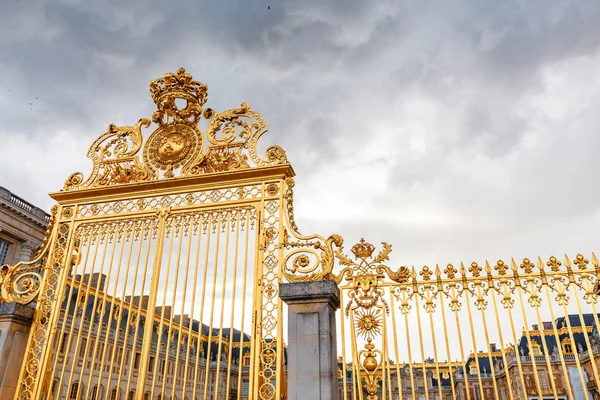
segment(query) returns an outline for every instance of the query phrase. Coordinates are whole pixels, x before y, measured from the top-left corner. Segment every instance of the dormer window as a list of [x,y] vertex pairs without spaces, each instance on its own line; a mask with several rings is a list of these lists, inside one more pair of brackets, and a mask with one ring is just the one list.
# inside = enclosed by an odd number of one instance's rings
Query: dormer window
[[541,348],[540,344],[534,341],[533,340],[531,344],[532,346],[532,352],[534,356],[540,356],[542,355]]
[[569,338],[565,338],[562,342],[563,352],[565,354],[571,354],[573,353],[573,349],[571,341]]

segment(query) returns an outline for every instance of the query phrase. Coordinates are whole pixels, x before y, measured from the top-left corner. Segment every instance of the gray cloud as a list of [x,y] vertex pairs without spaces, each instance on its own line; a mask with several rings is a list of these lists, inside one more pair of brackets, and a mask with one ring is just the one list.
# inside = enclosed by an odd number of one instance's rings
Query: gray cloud
[[279,142],[286,150],[298,174],[297,200],[298,220],[303,232],[340,232],[351,241],[364,236],[369,240],[396,243],[393,262],[417,264],[518,253],[592,250],[599,212],[595,177],[600,79],[594,74],[600,40],[600,6],[591,1],[559,2],[460,2],[456,3],[335,1],[169,2],[116,1],[88,2],[54,0],[41,2],[7,1],[0,6],[0,107],[0,138],[0,184],[47,209],[51,204],[44,193],[58,189],[73,170],[89,171],[86,149],[110,122],[130,124],[154,109],[146,86],[150,80],[183,66],[209,86],[209,105],[218,110],[234,107],[245,100],[265,116],[271,128],[262,145]]

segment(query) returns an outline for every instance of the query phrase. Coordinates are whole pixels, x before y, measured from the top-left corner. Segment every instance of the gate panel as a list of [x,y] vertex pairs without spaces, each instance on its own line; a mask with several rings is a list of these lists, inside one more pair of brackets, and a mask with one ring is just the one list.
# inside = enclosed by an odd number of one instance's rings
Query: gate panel
[[384,243],[384,249],[376,255],[371,244],[362,241],[352,248],[353,258],[346,256],[340,248],[336,255],[341,265],[346,267],[339,273],[342,308],[339,315],[339,328],[342,338],[339,346],[341,399],[491,399],[597,399],[599,353],[597,297],[598,260],[593,256],[591,265],[581,254],[572,261],[566,256],[562,264],[552,256],[547,262],[524,260],[517,264],[514,260],[508,265],[500,260],[492,266],[486,262],[483,267],[474,262],[467,268],[461,264],[458,268],[448,264],[444,269],[424,267],[419,271],[403,267],[393,270],[385,265],[392,247]]
[[65,296],[62,301],[50,373],[52,381],[51,398],[136,398],[136,392],[151,398],[248,398],[248,388],[242,389],[242,383],[250,380],[250,352],[254,341],[251,335],[252,303],[246,300],[254,284],[255,248],[257,244],[257,212],[254,206],[180,212],[163,212],[145,218],[125,219],[80,224],[75,232],[82,260],[68,276]]
[[246,105],[220,113],[202,107],[207,99],[207,88],[182,69],[151,82],[151,94],[158,108],[151,117],[157,127],[145,141],[141,131],[152,123],[143,117],[136,125],[119,127],[113,124],[91,145],[88,155],[94,165],[87,179],[79,171],[68,178],[62,192],[51,194],[59,203],[40,256],[32,262],[2,267],[0,278],[0,301],[37,302],[36,314],[16,397],[23,400],[36,399],[253,399],[274,400],[285,396],[285,352],[283,340],[281,304],[277,295],[282,263],[284,181],[295,174],[279,146],[268,147],[264,159],[257,150],[258,139],[268,129],[265,120]]

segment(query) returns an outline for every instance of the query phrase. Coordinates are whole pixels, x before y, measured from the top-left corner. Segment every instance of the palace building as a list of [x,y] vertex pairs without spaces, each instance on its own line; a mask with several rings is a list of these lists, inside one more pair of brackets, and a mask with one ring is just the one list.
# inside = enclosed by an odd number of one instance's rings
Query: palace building
[[[600,337],[598,331],[598,318],[591,314],[583,314],[583,325],[578,315],[568,315],[568,321],[563,316],[553,322],[544,322],[542,326],[533,325],[531,329],[523,332],[516,347],[510,345],[503,350],[490,343],[491,352],[480,352],[470,355],[464,362],[437,362],[429,358],[424,363],[400,364],[395,366],[392,362],[384,372],[380,368],[379,375],[386,373],[386,394],[383,398],[383,381],[379,381],[379,398],[411,400],[449,400],[453,399],[468,400],[499,400],[511,398],[525,400],[555,399],[555,391],[559,400],[585,399],[584,390],[588,393],[589,399],[600,400],[600,393],[596,386],[597,374],[600,369]],[[338,378],[340,399],[352,399],[353,393],[357,393],[357,383],[353,381],[356,373],[349,362],[345,367],[340,357],[338,363]],[[570,390],[573,396],[568,395]],[[361,389],[366,396],[366,391]]]

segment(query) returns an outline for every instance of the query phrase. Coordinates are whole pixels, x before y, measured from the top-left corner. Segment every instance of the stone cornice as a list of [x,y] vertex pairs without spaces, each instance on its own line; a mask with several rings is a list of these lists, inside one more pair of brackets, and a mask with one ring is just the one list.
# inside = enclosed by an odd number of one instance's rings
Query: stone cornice
[[33,223],[39,228],[46,229],[50,215],[39,208],[32,205],[4,188],[0,186],[0,208],[7,210],[13,214],[15,214],[25,220]]

